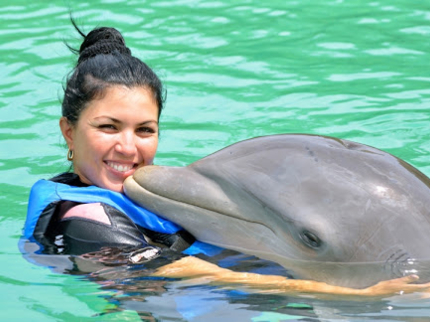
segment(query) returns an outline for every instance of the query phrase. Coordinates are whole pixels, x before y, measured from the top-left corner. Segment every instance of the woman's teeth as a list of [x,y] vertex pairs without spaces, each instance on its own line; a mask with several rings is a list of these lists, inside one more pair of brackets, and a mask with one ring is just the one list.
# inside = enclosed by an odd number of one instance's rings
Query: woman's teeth
[[112,168],[120,172],[126,172],[132,169],[133,167],[133,165],[124,165],[116,163],[111,162],[107,162],[107,165]]

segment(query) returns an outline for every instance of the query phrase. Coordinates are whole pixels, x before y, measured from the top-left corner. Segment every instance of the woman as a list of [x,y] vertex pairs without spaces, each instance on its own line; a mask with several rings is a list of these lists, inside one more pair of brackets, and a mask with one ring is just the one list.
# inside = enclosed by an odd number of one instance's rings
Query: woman
[[[98,28],[85,35],[74,25],[84,39],[79,51],[79,60],[67,82],[59,126],[68,146],[67,159],[72,161],[73,173],[63,173],[48,181],[42,180],[35,184],[31,192],[25,232],[26,237],[31,237],[44,246],[44,252],[82,255],[98,251],[105,246],[121,248],[128,255],[131,262],[138,262],[159,256],[160,248],[152,245],[154,240],[162,245],[162,249],[172,249],[179,253],[185,249],[193,242],[192,237],[181,231],[179,227],[136,206],[122,194],[124,179],[134,173],[137,168],[152,164],[158,145],[158,124],[163,105],[163,89],[159,78],[146,64],[131,55],[121,34],[113,28]],[[208,281],[249,284],[281,292],[304,292],[375,296],[428,289],[430,285],[408,284],[418,278],[414,276],[383,282],[363,290],[344,288],[311,281],[289,280],[283,277],[233,272],[188,255],[159,268],[154,275],[169,277],[206,277]]]

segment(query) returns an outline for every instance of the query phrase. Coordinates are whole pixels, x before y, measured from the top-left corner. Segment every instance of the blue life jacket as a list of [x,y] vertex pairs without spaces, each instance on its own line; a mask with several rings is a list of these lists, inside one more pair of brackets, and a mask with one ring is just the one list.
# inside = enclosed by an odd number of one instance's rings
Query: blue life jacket
[[[36,226],[40,216],[47,206],[55,202],[62,201],[70,201],[80,203],[103,203],[111,206],[125,214],[135,223],[144,228],[161,233],[174,234],[183,228],[170,221],[162,218],[155,214],[141,207],[123,194],[94,186],[82,187],[77,187],[47,180],[39,180],[33,186],[30,193],[27,215],[23,233],[24,237],[28,239],[32,237],[35,231]],[[223,249],[208,244],[196,241],[183,253],[192,254],[203,253],[210,256],[219,252]]]

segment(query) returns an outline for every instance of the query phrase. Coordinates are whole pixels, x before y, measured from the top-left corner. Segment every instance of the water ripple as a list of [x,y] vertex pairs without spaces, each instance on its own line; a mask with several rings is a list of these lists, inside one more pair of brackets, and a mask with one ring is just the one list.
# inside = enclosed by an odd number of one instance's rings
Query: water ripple
[[[122,31],[132,52],[153,67],[165,83],[168,95],[161,121],[161,138],[156,164],[185,165],[238,140],[277,133],[311,133],[337,136],[382,148],[408,161],[430,176],[430,135],[429,129],[430,79],[427,66],[430,59],[429,25],[430,13],[426,1],[393,0],[389,3],[381,1],[282,1],[259,2],[250,0],[227,1],[183,0],[164,1],[118,0],[99,0],[80,2],[18,0],[0,6],[0,56],[0,200],[1,261],[7,263],[0,271],[0,279],[8,288],[0,299],[4,303],[13,300],[13,310],[3,310],[9,320],[19,315],[24,320],[64,319],[66,312],[71,319],[78,320],[96,316],[111,317],[118,311],[119,320],[127,320],[132,311],[118,290],[109,291],[111,298],[99,296],[101,290],[91,282],[86,283],[64,275],[52,274],[23,260],[16,246],[25,215],[29,186],[38,179],[50,177],[66,169],[65,148],[58,128],[62,82],[76,60],[64,45],[64,40],[77,47],[81,41],[69,22],[69,4],[78,23],[86,31],[101,25],[113,26]],[[361,308],[339,305],[330,310],[330,304],[318,302],[320,319],[328,319],[325,311],[330,311],[338,318],[362,316],[389,320],[391,316],[378,306],[372,312],[373,303]],[[426,319],[429,315],[427,301],[424,306],[399,307],[391,311]],[[211,300],[211,305],[217,301],[214,292],[205,294]],[[255,314],[260,316],[271,308],[271,304]],[[233,305],[227,301],[222,308],[231,309]],[[270,303],[284,301],[280,295]],[[190,291],[185,288],[180,291],[187,297]],[[246,314],[253,311],[246,304]],[[168,289],[165,296],[173,296]],[[240,314],[236,306],[233,314]],[[156,302],[162,297],[154,295]]]

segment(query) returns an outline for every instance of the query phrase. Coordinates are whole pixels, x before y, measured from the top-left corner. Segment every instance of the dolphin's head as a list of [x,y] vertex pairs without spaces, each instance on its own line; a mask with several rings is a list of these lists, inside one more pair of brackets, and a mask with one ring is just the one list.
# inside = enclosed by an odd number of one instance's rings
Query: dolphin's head
[[[385,278],[406,274],[410,263],[430,259],[430,180],[417,170],[394,156],[373,148],[348,141],[325,137],[306,135],[277,135],[248,140],[235,144],[185,167],[148,166],[140,169],[124,183],[126,194],[144,207],[179,224],[202,241],[275,261],[295,272],[298,277],[315,279],[337,284],[361,286]],[[371,274],[375,277],[369,280],[367,270],[374,270],[379,266],[383,275]],[[339,278],[347,271],[352,272],[363,282],[348,276],[347,280]]]

